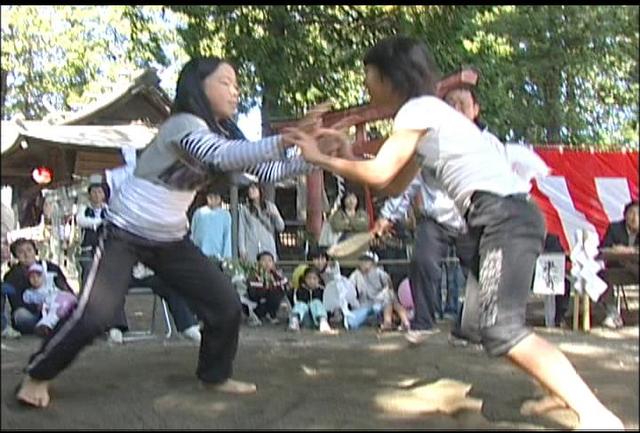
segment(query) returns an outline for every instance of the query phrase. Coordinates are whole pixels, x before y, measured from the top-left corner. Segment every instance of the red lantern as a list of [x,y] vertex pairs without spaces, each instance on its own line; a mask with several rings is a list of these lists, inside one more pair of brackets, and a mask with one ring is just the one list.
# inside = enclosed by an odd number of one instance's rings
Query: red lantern
[[42,185],[47,184],[51,182],[53,176],[51,171],[49,168],[41,166],[33,170],[32,175],[33,180],[37,183]]

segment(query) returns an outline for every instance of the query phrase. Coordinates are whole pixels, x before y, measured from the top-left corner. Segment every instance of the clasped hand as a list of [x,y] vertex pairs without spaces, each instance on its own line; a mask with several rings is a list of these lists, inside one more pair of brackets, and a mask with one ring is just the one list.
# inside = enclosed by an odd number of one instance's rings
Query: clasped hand
[[299,147],[305,160],[311,163],[316,163],[323,160],[326,156],[338,157],[346,159],[355,159],[353,154],[351,142],[346,133],[346,128],[358,122],[358,116],[350,116],[334,124],[330,127],[323,127],[319,113],[323,113],[322,109],[314,108],[309,114],[302,119],[296,127],[285,128],[283,131],[283,142],[288,146],[295,145]]

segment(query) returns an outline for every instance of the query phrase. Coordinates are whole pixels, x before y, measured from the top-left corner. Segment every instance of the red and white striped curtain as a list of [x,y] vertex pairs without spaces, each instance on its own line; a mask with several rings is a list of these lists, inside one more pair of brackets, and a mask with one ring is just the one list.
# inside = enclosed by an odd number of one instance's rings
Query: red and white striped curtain
[[563,246],[567,252],[573,247],[574,235],[577,229],[585,229],[597,232],[598,236],[602,239],[610,222],[623,220],[623,207],[633,199],[638,200],[639,178],[639,152],[598,152],[567,150],[544,148],[535,148],[535,152],[542,158],[551,169],[550,175],[535,182],[531,192],[545,217],[548,232],[559,236]]

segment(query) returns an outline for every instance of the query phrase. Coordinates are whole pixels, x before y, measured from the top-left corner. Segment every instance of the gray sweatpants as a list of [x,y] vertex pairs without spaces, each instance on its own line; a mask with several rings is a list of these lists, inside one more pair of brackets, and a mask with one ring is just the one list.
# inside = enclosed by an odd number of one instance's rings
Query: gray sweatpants
[[469,336],[479,335],[485,349],[490,355],[498,356],[504,355],[531,332],[525,325],[527,303],[533,278],[536,260],[543,248],[545,233],[545,226],[543,217],[535,204],[522,195],[502,197],[490,193],[477,191],[472,197],[471,205],[466,215],[469,233],[474,239],[477,246],[475,255],[471,261],[461,325],[463,334]]

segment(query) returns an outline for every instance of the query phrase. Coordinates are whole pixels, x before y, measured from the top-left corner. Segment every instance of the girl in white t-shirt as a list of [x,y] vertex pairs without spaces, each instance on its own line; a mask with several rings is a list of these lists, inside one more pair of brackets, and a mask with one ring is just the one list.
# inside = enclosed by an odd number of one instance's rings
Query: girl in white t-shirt
[[419,170],[434,177],[453,200],[465,219],[477,246],[471,273],[480,284],[468,294],[462,326],[478,328],[485,348],[493,356],[505,355],[515,364],[538,380],[552,395],[525,408],[529,413],[566,405],[578,413],[581,428],[623,428],[623,423],[597,399],[562,352],[525,327],[525,309],[536,259],[542,248],[545,232],[544,222],[539,211],[518,188],[518,181],[503,155],[482,137],[481,132],[473,122],[435,96],[440,73],[426,46],[415,39],[404,37],[391,37],[380,42],[368,51],[364,59],[366,77],[365,82],[373,105],[396,112],[392,133],[373,159],[358,161],[349,160],[322,153],[317,143],[332,139],[345,142],[347,138],[338,131],[319,128],[310,135],[293,129],[289,138],[296,141],[306,160],[353,181],[360,182],[389,195],[397,195],[403,192]]

